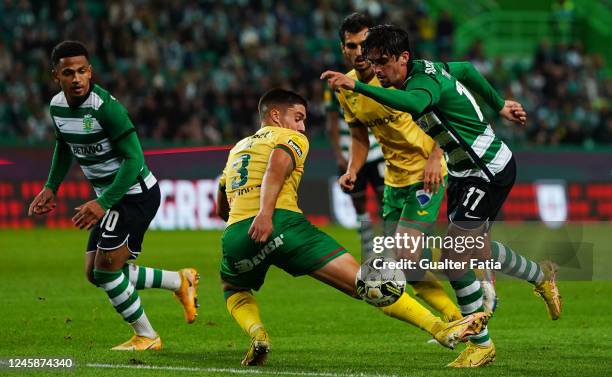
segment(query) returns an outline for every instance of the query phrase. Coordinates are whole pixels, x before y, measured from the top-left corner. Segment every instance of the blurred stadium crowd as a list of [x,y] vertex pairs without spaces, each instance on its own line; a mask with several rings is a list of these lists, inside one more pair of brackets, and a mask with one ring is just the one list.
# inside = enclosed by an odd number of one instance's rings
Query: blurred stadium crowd
[[452,48],[455,25],[448,12],[434,20],[423,1],[321,0],[316,2],[261,0],[176,1],[164,0],[54,1],[0,0],[0,139],[15,138],[33,143],[52,139],[52,128],[47,109],[49,100],[59,89],[51,80],[49,55],[53,45],[64,39],[82,40],[89,48],[96,81],[106,88],[126,106],[142,137],[163,142],[204,143],[215,144],[232,142],[249,133],[258,123],[256,117],[257,99],[265,89],[278,85],[288,86],[304,94],[310,100],[309,119],[310,134],[315,138],[324,135],[323,83],[317,77],[327,68],[344,68],[339,49],[337,29],[343,17],[355,10],[370,13],[377,21],[399,24],[412,31],[418,57],[445,60],[469,59],[504,93],[523,102],[531,117],[527,133],[501,125],[501,135],[513,143],[526,142],[540,144],[573,144],[612,143],[612,117],[611,113],[612,81],[601,74],[603,63],[600,58],[586,54],[580,43],[552,46],[543,41],[529,62],[485,58],[482,45],[476,42],[466,56],[452,56]]

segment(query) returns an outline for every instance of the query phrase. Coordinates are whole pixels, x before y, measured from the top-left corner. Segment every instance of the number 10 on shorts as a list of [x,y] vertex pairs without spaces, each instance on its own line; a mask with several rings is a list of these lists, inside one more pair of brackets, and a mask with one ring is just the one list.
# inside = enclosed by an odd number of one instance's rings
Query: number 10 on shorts
[[102,219],[101,226],[101,227],[110,232],[112,232],[115,228],[117,224],[119,218],[119,214],[118,211],[114,210],[110,210],[109,211],[108,210]]

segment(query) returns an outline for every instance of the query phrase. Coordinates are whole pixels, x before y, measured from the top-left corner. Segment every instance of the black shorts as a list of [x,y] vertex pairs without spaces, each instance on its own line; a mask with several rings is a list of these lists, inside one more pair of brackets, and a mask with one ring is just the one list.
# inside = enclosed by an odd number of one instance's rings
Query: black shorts
[[[362,168],[358,172],[353,190],[347,193],[353,197],[363,196],[366,192],[368,181],[376,191],[384,191],[384,175],[385,165],[384,158],[370,162],[366,162]],[[345,171],[340,171],[339,175],[345,174]]]
[[142,194],[126,195],[116,204],[108,210],[102,220],[97,223],[91,231],[87,246],[87,252],[98,250],[114,250],[126,244],[131,254],[130,259],[135,259],[140,252],[144,236],[159,207],[161,198],[159,186],[160,185],[156,184]]
[[475,228],[486,222],[490,224],[495,220],[502,206],[513,186],[516,178],[516,164],[513,156],[504,169],[496,175],[492,181],[488,182],[484,178],[474,177],[457,178],[449,175],[447,194],[448,205],[447,214],[449,221],[465,228]]

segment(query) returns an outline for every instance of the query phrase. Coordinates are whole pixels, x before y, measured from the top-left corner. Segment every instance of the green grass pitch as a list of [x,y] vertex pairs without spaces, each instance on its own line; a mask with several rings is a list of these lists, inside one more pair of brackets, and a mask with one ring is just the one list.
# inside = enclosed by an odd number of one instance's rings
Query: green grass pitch
[[[0,231],[0,357],[50,357],[69,356],[76,359],[77,367],[72,376],[188,376],[199,375],[232,376],[238,375],[335,377],[354,376],[486,376],[602,376],[611,374],[612,346],[612,316],[612,281],[580,282],[559,282],[565,305],[562,318],[555,322],[548,320],[542,302],[532,294],[531,286],[523,282],[508,280],[498,282],[499,308],[490,324],[490,333],[497,347],[496,363],[478,370],[456,371],[444,367],[464,348],[453,351],[425,343],[429,338],[425,333],[386,316],[362,302],[349,298],[309,277],[293,278],[278,269],[271,269],[265,285],[256,296],[260,305],[263,319],[271,335],[272,349],[267,366],[255,369],[244,369],[238,364],[250,342],[227,313],[219,285],[218,265],[220,232],[205,231],[148,232],[138,264],[169,269],[193,266],[201,271],[200,316],[194,325],[185,324],[181,308],[167,290],[141,290],[142,303],[148,316],[162,338],[164,349],[158,352],[132,353],[111,352],[109,348],[128,339],[132,331],[114,311],[103,291],[86,282],[83,270],[83,251],[88,234],[74,230]],[[333,227],[323,228],[351,250],[357,250],[358,240],[354,231]],[[55,371],[16,371],[0,370],[0,375],[35,376],[69,374]],[[609,239],[609,226],[595,224],[588,232],[604,241]],[[599,269],[610,268],[612,256],[601,256],[595,261]],[[495,230],[503,238],[504,228]],[[111,365],[123,369],[108,369]]]

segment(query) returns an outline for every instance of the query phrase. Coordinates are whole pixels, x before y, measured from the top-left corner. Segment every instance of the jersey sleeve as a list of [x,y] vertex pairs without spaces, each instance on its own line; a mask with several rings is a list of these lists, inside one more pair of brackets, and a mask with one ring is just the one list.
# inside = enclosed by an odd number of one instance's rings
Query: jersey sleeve
[[471,62],[466,61],[464,62],[449,62],[445,64],[450,74],[462,83],[466,85],[468,89],[476,93],[494,110],[498,113],[504,106],[504,100],[487,80],[478,71]]
[[[354,91],[365,95],[382,104],[401,111],[409,113],[415,118],[418,118],[428,106],[435,104],[434,99],[425,86],[419,85],[417,89],[396,90],[365,84],[357,80],[355,83]],[[439,99],[439,94],[440,90],[438,85],[437,90],[437,99]],[[430,89],[433,93],[436,88],[433,84]]]
[[439,101],[440,97],[440,84],[436,78],[432,75],[424,73],[417,73],[407,80],[407,84],[405,90],[408,91],[420,90],[428,93],[431,99],[429,105],[435,105]]
[[342,112],[345,120],[349,126],[353,124],[357,124],[358,120],[355,115],[348,106],[345,96],[344,92],[340,91],[341,92],[334,92],[337,99],[340,107],[342,108]]
[[101,124],[101,126],[110,137],[111,141],[115,142],[131,132],[135,132],[135,128],[128,115],[127,109],[117,101],[111,97],[102,105],[98,111],[97,117]]
[[69,145],[64,140],[55,122],[53,114],[51,114],[54,132],[56,140],[51,166],[45,186],[51,189],[55,193],[57,193],[58,189],[69,170],[70,169],[73,157]]
[[290,155],[295,169],[299,168],[303,168],[305,160],[309,150],[309,143],[306,136],[296,131],[292,131],[291,133],[282,133],[277,139],[277,144],[274,148],[282,149]]
[[121,137],[117,140],[116,147],[119,154],[123,159],[120,166],[112,183],[102,194],[97,200],[100,205],[105,209],[109,209],[123,197],[134,183],[143,167],[144,163],[144,155],[136,134],[128,133],[126,137]]

